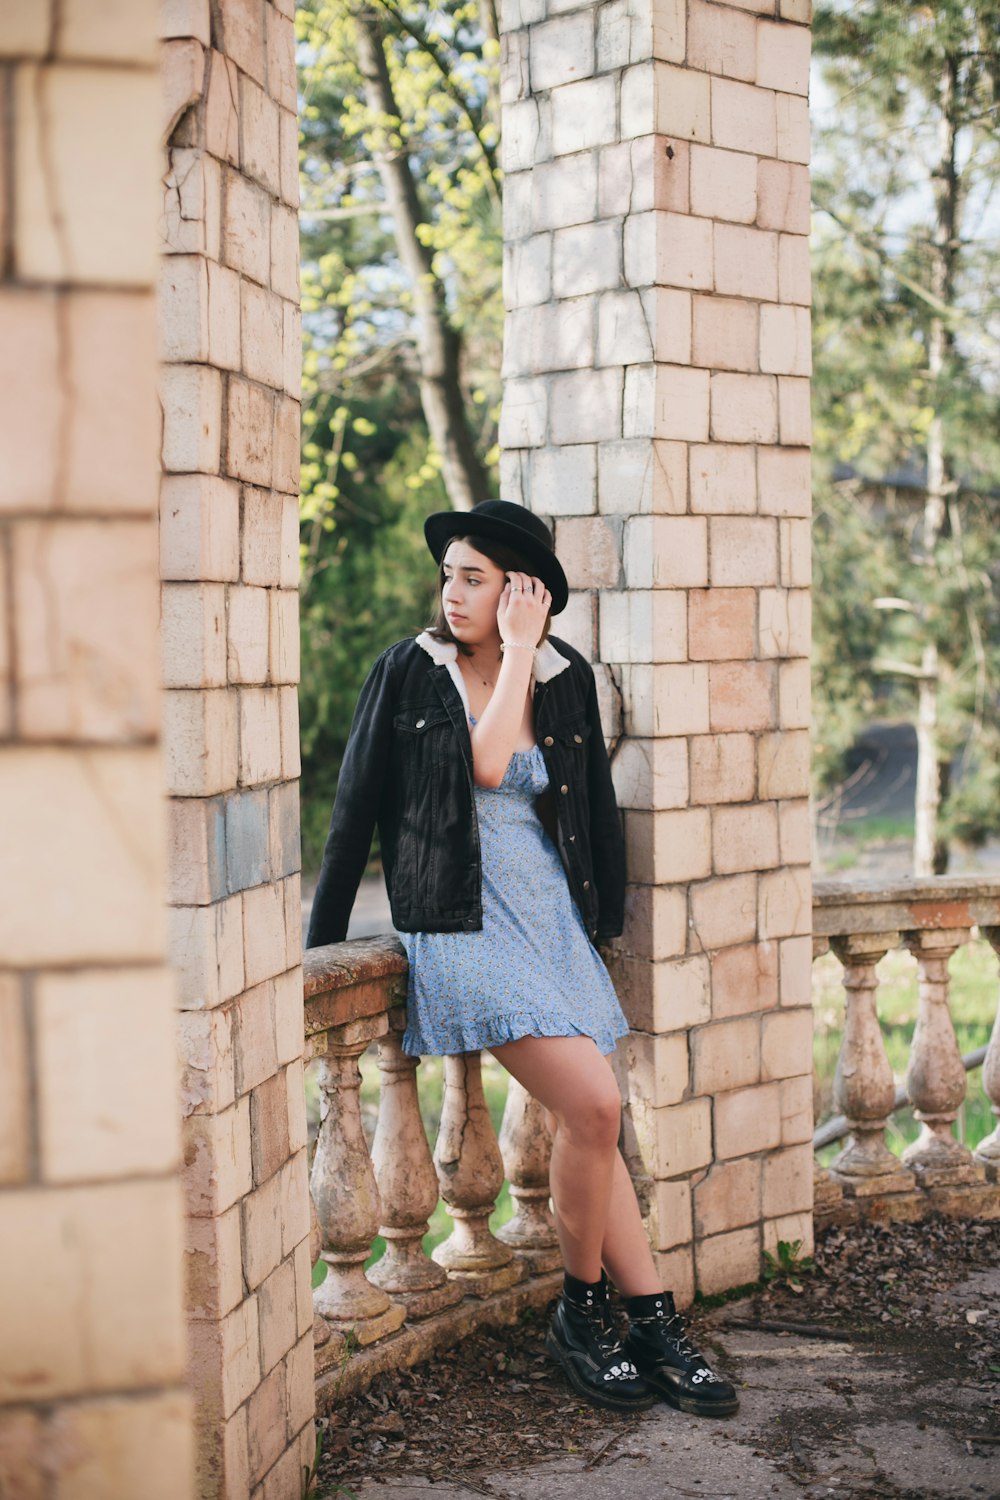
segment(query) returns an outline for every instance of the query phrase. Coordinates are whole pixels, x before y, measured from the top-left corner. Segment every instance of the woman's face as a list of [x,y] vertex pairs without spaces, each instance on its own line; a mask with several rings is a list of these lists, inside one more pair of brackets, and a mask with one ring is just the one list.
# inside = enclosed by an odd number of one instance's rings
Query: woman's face
[[500,598],[507,581],[507,575],[499,566],[477,551],[466,541],[458,540],[449,544],[443,559],[444,582],[442,592],[442,607],[454,638],[465,645],[476,646],[500,635],[497,626],[497,611]]

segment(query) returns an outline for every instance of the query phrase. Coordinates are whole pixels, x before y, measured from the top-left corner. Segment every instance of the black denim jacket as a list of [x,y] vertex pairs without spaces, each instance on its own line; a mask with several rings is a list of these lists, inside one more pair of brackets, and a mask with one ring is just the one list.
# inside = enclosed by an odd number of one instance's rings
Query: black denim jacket
[[[306,943],[312,947],[343,941],[377,822],[393,922],[398,931],[474,931],[482,928],[481,859],[467,706],[454,646],[424,635],[392,645],[376,662],[360,694],[343,762]],[[625,879],[623,838],[600,721],[592,667],[573,647],[552,638],[537,651],[533,696],[536,734],[548,771],[550,789],[539,801],[539,813],[559,852],[571,891],[593,942],[603,941],[622,932]]]

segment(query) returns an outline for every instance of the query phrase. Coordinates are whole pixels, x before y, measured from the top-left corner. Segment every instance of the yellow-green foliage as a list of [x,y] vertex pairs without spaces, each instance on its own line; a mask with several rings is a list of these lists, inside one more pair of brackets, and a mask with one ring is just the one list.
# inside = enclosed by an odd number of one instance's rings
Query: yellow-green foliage
[[[916,719],[917,679],[927,647],[936,651],[938,761],[952,772],[944,784],[938,839],[976,843],[1000,830],[1000,613],[1000,533],[995,522],[1000,479],[1000,347],[997,320],[997,190],[1000,184],[1000,0],[942,0],[933,6],[893,0],[817,0],[813,47],[825,88],[816,91],[813,164],[814,474],[816,557],[814,688],[817,787],[823,791],[841,779],[843,753],[870,714]],[[925,532],[924,510],[931,447],[942,472],[946,515]]]
[[[480,34],[478,5],[451,1],[435,7],[378,0],[371,6],[385,35],[385,52],[399,116],[379,115],[369,107],[356,61],[354,24],[349,5],[313,2],[296,10],[301,93],[303,381],[304,424],[310,435],[303,472],[303,519],[332,519],[340,494],[338,476],[351,445],[348,419],[357,398],[393,369],[412,378],[412,296],[396,252],[391,217],[385,207],[377,163],[380,152],[406,151],[411,161],[424,221],[420,236],[433,253],[433,271],[445,287],[450,321],[464,333],[466,402],[481,414],[478,432],[486,462],[495,468],[502,327],[500,175],[498,167],[498,46]],[[440,466],[431,454],[419,479],[433,480]],[[315,440],[328,429],[328,441]]]
[[461,394],[477,450],[495,493],[502,329],[500,176],[497,166],[497,46],[480,33],[478,5],[447,0],[430,11],[424,4],[376,0],[365,9],[378,20],[399,116],[377,116],[369,109],[355,55],[355,26],[349,4],[312,1],[297,10],[300,116],[303,348],[303,443],[301,480],[303,840],[305,868],[316,868],[356,696],[373,659],[392,641],[421,629],[431,604],[435,573],[421,535],[425,515],[448,505],[440,455],[430,440],[421,405],[412,291],[398,252],[393,219],[385,204],[377,157],[384,150],[406,152],[420,202],[423,230],[450,323],[462,338]]

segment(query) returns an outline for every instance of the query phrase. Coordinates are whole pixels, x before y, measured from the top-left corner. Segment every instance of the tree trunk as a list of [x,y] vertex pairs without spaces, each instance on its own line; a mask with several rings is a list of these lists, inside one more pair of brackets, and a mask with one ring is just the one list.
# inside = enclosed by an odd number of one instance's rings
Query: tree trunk
[[480,23],[484,36],[490,41],[499,42],[499,25],[495,0],[479,0]]
[[[422,406],[433,442],[441,455],[445,486],[454,509],[466,510],[488,496],[487,477],[478,457],[466,417],[460,381],[460,339],[448,317],[443,287],[434,272],[431,251],[420,242],[419,231],[424,219],[405,148],[395,150],[384,143],[375,153],[388,207],[393,215],[399,256],[410,279],[418,330],[419,386]],[[368,106],[378,117],[400,118],[386,61],[381,30],[370,10],[354,12],[359,68],[364,82]]]
[[[954,299],[955,262],[958,246],[961,184],[956,155],[958,130],[957,113],[957,59],[949,55],[945,61],[939,92],[941,115],[939,126],[940,155],[933,179],[935,207],[931,254],[931,289],[939,304],[950,309]],[[937,827],[942,804],[937,702],[940,683],[938,651],[933,639],[925,643],[922,656],[917,729],[918,749],[913,874],[931,877],[943,856]],[[927,487],[923,522],[922,559],[931,585],[935,582],[939,566],[936,551],[954,482],[945,445],[944,423],[941,414],[941,385],[952,340],[951,327],[940,313],[934,312],[928,329],[928,370],[934,414],[929,425],[927,443]],[[928,629],[935,631],[933,607],[927,611]]]
[[[947,875],[950,863],[950,848],[949,841],[939,835],[935,842],[933,857],[933,875],[938,876]],[[938,769],[941,807],[946,806],[951,786],[952,766],[948,760],[939,762]]]
[[915,799],[915,832],[913,857],[914,875],[929,876],[933,874],[934,853],[940,793],[938,773],[937,734],[938,663],[936,645],[930,644],[924,647],[921,665],[922,673],[918,689],[916,792]]
[[[495,0],[479,0],[480,27],[485,38],[499,46],[500,39],[499,24]],[[486,115],[495,128],[498,138],[501,125],[501,109],[499,93],[499,79],[495,71],[490,86]]]

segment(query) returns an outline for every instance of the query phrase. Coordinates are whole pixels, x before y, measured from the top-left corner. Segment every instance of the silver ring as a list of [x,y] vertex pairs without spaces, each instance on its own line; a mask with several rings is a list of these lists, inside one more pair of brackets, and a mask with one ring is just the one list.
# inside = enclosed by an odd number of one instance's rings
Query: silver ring
[[521,585],[510,584],[512,585],[510,587],[512,592],[516,591],[519,592],[523,591]]

